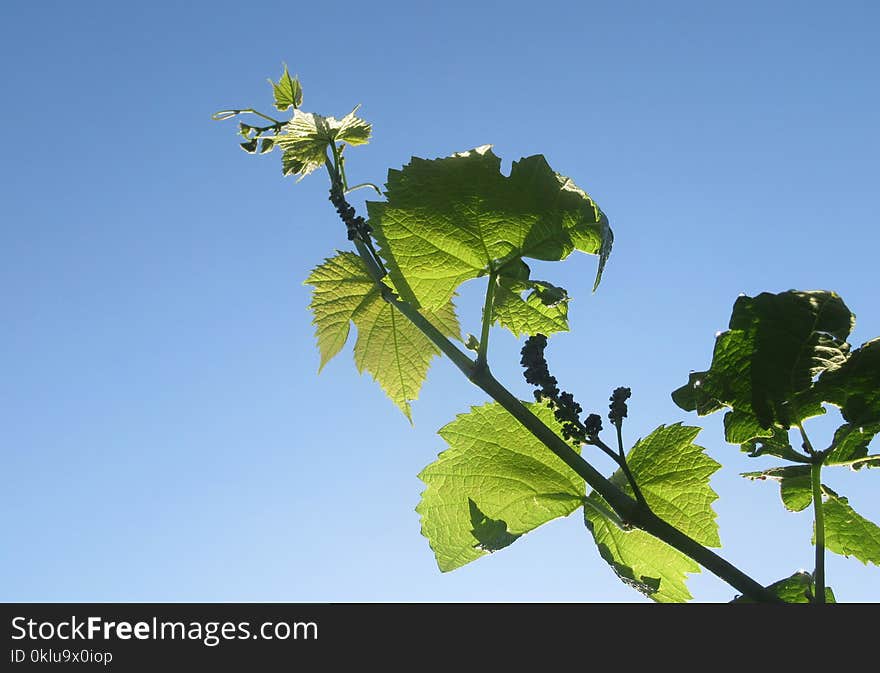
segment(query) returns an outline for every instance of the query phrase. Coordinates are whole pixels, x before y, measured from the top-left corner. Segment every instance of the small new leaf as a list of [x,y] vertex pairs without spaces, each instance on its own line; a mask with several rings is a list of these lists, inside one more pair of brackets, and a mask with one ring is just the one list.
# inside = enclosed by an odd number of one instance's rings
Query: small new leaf
[[[581,505],[586,483],[551,452],[499,404],[491,403],[462,414],[438,432],[450,447],[418,475],[426,486],[416,510],[421,516],[421,529],[435,555],[439,568],[444,572],[456,569],[484,555],[504,542],[508,544],[518,537],[555,518],[568,515]],[[561,429],[551,410],[541,403],[525,404],[538,418],[561,435]],[[475,513],[470,503],[479,504],[479,514]]]
[[297,76],[292,79],[285,64],[284,70],[278,82],[269,81],[273,87],[275,106],[279,111],[284,111],[292,108],[299,108],[302,103],[302,88]]
[[240,147],[245,151],[252,154],[256,153],[257,149],[258,139],[254,137],[254,139],[240,143]]
[[511,330],[518,338],[522,333],[529,336],[539,334],[547,335],[568,330],[568,297],[565,290],[542,281],[520,281],[505,277],[498,277],[493,310],[494,320]]

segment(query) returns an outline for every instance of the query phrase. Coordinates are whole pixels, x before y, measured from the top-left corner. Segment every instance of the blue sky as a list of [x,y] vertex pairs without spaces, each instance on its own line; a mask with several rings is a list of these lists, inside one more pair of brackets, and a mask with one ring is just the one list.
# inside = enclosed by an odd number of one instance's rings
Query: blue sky
[[[724,556],[767,584],[812,564],[810,515],[784,512],[775,485],[743,481],[737,473],[774,464],[746,457],[722,440],[720,415],[699,419],[676,408],[668,394],[710,361],[714,332],[725,328],[736,295],[791,289],[835,289],[857,315],[853,344],[880,335],[880,307],[876,287],[876,178],[879,173],[877,5],[870,2],[612,3],[212,3],[16,3],[0,9],[4,150],[0,158],[0,456],[2,600],[154,601],[641,601],[611,574],[576,515],[547,525],[505,550],[447,575],[438,571],[414,511],[422,486],[415,475],[445,447],[435,430],[486,398],[446,361],[436,361],[408,422],[367,375],[356,374],[349,347],[320,374],[304,280],[311,268],[349,243],[326,199],[326,178],[282,179],[277,155],[252,158],[237,148],[234,122],[212,123],[211,112],[232,106],[271,110],[270,78],[286,63],[303,81],[306,110],[340,116],[357,104],[375,129],[372,144],[350,151],[349,182],[383,182],[388,168],[491,143],[504,163],[539,152],[593,196],[609,217],[617,240],[601,288],[590,294],[596,258],[579,255],[547,273],[572,293],[571,332],[553,339],[547,355],[559,379],[585,406],[604,411],[610,389],[624,384],[634,389],[625,434],[630,443],[663,422],[703,425],[698,441],[724,466],[714,479]],[[828,579],[841,600],[880,601],[880,570],[829,554]],[[838,471],[826,480],[864,516],[880,522],[877,475]],[[492,369],[517,395],[530,396],[518,367],[520,342],[498,329],[492,335]],[[689,581],[697,600],[728,601],[734,590],[705,572]],[[460,312],[465,331],[478,332],[479,286],[464,287]],[[817,421],[813,442],[826,444],[834,425]]]

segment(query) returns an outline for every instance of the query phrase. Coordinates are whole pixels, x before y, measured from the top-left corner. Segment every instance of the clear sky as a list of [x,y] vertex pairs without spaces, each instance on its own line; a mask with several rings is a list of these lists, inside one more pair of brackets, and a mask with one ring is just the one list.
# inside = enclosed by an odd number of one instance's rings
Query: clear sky
[[[615,579],[576,515],[550,523],[506,549],[449,574],[439,573],[414,511],[422,486],[415,475],[445,447],[436,430],[486,398],[447,361],[435,361],[409,424],[368,375],[357,375],[349,347],[320,373],[304,280],[311,268],[349,243],[326,198],[326,177],[318,173],[298,183],[280,175],[278,154],[253,158],[237,148],[235,122],[211,122],[216,109],[253,106],[271,112],[270,78],[286,63],[303,80],[306,110],[339,117],[358,103],[375,130],[373,142],[348,156],[349,181],[383,183],[388,169],[490,143],[505,163],[537,152],[593,196],[609,217],[617,239],[602,286],[590,294],[596,258],[578,255],[545,275],[572,293],[571,332],[553,339],[546,354],[563,387],[603,414],[614,386],[634,389],[625,436],[630,443],[663,422],[703,425],[698,441],[725,467],[713,478],[724,556],[766,584],[813,565],[810,514],[783,511],[775,484],[746,482],[737,473],[776,464],[746,457],[722,439],[720,414],[702,420],[675,407],[668,394],[709,363],[715,332],[725,328],[736,295],[792,289],[835,289],[856,314],[855,345],[880,334],[877,282],[877,180],[880,170],[879,6],[872,2],[442,2],[75,2],[4,3],[0,13],[3,149],[0,155],[0,513],[2,601],[644,601]],[[841,600],[880,601],[880,569],[829,554],[827,576]],[[880,522],[879,475],[835,471],[825,480],[864,516]],[[520,342],[498,328],[493,333],[492,371],[523,399],[531,395],[518,366]],[[706,572],[689,581],[698,601],[729,601],[735,591]],[[464,330],[478,333],[479,286],[465,285],[460,304]],[[814,442],[826,445],[833,426],[815,422]]]

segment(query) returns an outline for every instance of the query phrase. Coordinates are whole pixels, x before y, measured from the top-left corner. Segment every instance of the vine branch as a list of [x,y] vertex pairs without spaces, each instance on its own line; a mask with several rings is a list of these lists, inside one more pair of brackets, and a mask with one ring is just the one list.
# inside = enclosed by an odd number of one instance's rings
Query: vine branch
[[[486,393],[516,419],[534,436],[584,480],[594,490],[600,494],[622,520],[660,539],[689,557],[748,597],[759,602],[780,602],[780,599],[758,582],[724,559],[660,518],[642,503],[630,497],[602,475],[565,441],[546,425],[492,375],[486,366],[481,366],[457,347],[409,303],[401,300],[382,280],[387,272],[376,254],[371,242],[369,227],[347,202],[342,191],[338,172],[331,171],[331,200],[348,228],[349,234],[369,272],[380,289],[382,298],[397,309],[454,363],[469,380]],[[611,455],[620,456],[609,449]]]
[[825,569],[824,565],[825,533],[821,480],[821,461],[816,461],[811,466],[811,485],[814,508],[815,528],[815,561],[814,582],[815,586],[814,601],[819,604],[825,604]]

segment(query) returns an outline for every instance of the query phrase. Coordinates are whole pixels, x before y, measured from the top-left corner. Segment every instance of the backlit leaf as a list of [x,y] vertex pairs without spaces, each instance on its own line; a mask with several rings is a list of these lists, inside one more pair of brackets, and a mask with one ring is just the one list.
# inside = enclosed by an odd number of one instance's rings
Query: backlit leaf
[[292,107],[296,108],[300,107],[302,100],[302,87],[297,77],[291,77],[285,64],[282,75],[277,83],[269,80],[273,87],[275,106],[279,111],[285,111]]
[[401,170],[389,170],[385,202],[367,202],[367,208],[380,249],[402,298],[418,306],[435,307],[444,305],[463,281],[495,273],[515,279],[523,258],[560,261],[576,250],[599,256],[598,281],[614,240],[607,219],[590,197],[565,177],[554,172],[540,154],[514,163],[509,177],[500,173],[500,159],[486,146],[445,158],[430,160],[415,158]]
[[[359,372],[368,371],[406,415],[411,419],[409,403],[416,399],[433,357],[440,354],[440,350],[406,318],[382,298],[381,293],[360,258],[355,253],[341,252],[315,269],[305,282],[314,287],[310,306],[321,356],[321,368],[342,349],[348,338],[351,322],[357,327],[358,335],[354,350],[355,362]],[[435,312],[423,311],[424,315],[446,336],[460,338],[458,325],[453,306],[450,302]]]
[[781,497],[784,505],[788,510],[796,512],[804,509],[812,503],[811,469],[809,465],[799,465],[773,468],[762,471],[743,473],[741,476],[754,480],[760,480],[771,479],[779,482]]
[[[634,446],[627,457],[629,468],[651,509],[660,517],[705,546],[720,546],[715,515],[710,504],[718,497],[709,485],[710,477],[721,465],[706,455],[703,448],[692,443],[701,429],[675,424],[670,426],[661,426]],[[585,521],[593,535],[603,558],[610,563],[620,578],[658,602],[683,602],[692,598],[685,584],[687,574],[701,571],[696,563],[662,541],[638,529],[625,531],[591,508],[585,508]],[[632,494],[628,481],[620,469],[610,479],[621,489]],[[594,491],[588,498],[604,506],[609,505]]]
[[[450,447],[418,475],[426,486],[416,510],[421,516],[422,534],[427,538],[442,572],[453,570],[511,542],[518,537],[555,518],[568,515],[581,505],[585,491],[585,482],[500,405],[493,402],[462,414],[438,432]],[[525,406],[561,436],[561,429],[551,410],[542,404],[532,403]]]
[[[880,527],[855,512],[849,504],[847,498],[828,493],[823,506],[825,529],[825,548],[843,556],[853,556],[864,564],[871,563],[880,566]],[[812,541],[815,545],[815,530]]]
[[324,165],[327,158],[329,145],[339,142],[345,142],[351,145],[367,144],[371,131],[371,124],[355,116],[356,109],[340,120],[313,113],[305,113],[298,109],[294,113],[294,117],[283,128],[282,133],[274,137],[275,142],[290,159],[300,162],[302,166],[298,173],[304,176]]

